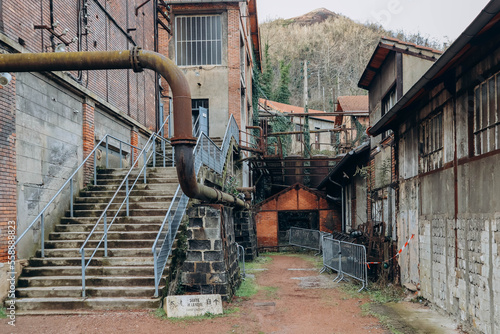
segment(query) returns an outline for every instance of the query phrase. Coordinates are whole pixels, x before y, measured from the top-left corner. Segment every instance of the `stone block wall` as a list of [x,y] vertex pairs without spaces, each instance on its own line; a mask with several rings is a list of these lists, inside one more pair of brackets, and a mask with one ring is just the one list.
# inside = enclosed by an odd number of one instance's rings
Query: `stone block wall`
[[253,214],[249,211],[236,211],[235,214],[235,234],[236,242],[244,248],[245,252],[245,261],[250,261],[254,260],[257,256],[257,240],[256,235],[255,222],[253,218]]
[[235,240],[233,209],[218,205],[212,206],[204,205],[191,207],[188,211],[189,221],[187,231],[188,242],[186,259],[183,265],[181,283],[186,291],[204,294],[221,294],[224,299],[229,300],[233,295],[240,282],[239,273],[239,267],[237,259],[237,248]]

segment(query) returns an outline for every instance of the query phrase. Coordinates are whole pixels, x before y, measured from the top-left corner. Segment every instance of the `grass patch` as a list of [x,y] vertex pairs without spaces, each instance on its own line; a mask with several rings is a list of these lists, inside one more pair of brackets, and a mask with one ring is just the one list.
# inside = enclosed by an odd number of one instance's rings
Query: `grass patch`
[[249,298],[257,294],[258,290],[257,284],[254,277],[247,276],[245,280],[243,281],[242,282],[240,286],[237,290],[235,294],[238,297]]
[[344,292],[351,298],[365,297],[369,299],[373,303],[378,303],[382,304],[392,302],[400,302],[405,297],[404,288],[393,285],[386,285],[384,286],[376,284],[369,284],[368,288],[363,290],[358,293],[360,286],[350,283],[338,285],[340,289]]
[[372,316],[378,319],[381,324],[385,327],[393,334],[404,334],[404,333],[396,329],[392,324],[389,317],[380,313],[376,312],[374,312],[371,308],[372,303],[366,303],[368,304],[363,304],[361,307],[364,316]]
[[185,317],[181,318],[168,318],[163,308],[158,308],[153,312],[154,316],[160,319],[169,321],[173,323],[184,322],[196,322],[223,317],[240,312],[238,307],[232,307],[223,310],[223,314],[218,314],[206,313],[205,315]]
[[1,307],[0,310],[0,319],[4,319],[8,317],[7,316],[6,309],[3,307]]
[[266,298],[273,299],[278,299],[278,292],[279,288],[277,287],[267,286],[259,288],[261,289],[264,291],[265,291]]

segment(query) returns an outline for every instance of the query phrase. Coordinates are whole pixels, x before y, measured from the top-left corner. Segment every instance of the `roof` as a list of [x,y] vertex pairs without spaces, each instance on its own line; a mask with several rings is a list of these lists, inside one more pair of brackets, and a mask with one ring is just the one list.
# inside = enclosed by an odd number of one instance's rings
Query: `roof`
[[500,0],[491,0],[476,18],[447,50],[397,103],[372,127],[367,130],[369,134],[375,136],[391,128],[394,122],[408,116],[408,113],[399,113],[403,108],[407,108],[426,93],[429,88],[429,83],[445,76],[448,72],[448,70],[453,69],[460,64],[462,60],[475,53],[479,43],[474,41],[476,39],[480,40],[481,35],[491,30],[495,31],[500,23]]
[[365,141],[365,142],[347,153],[339,156],[343,156],[343,157],[318,186],[317,189],[321,189],[327,186],[328,183],[331,182],[337,184],[345,184],[345,175],[352,177],[355,172],[354,166],[355,167],[361,163],[368,161],[370,148],[370,141]]
[[418,57],[432,61],[435,61],[442,53],[442,51],[423,46],[417,45],[413,43],[406,42],[390,37],[382,37],[363,73],[358,83],[359,88],[368,89],[373,79],[382,66],[385,60],[391,51],[394,51],[412,55]]
[[[277,111],[284,113],[291,113],[289,114],[298,113],[305,113],[305,108],[303,107],[295,106],[274,101],[263,99],[259,99],[259,104],[265,108],[268,108],[272,110]],[[335,122],[335,116],[310,116],[311,118],[318,119],[330,122]],[[309,113],[323,113],[324,111],[315,110],[311,109],[307,109]]]
[[301,189],[313,194],[321,198],[326,198],[325,194],[322,193],[314,190],[303,185],[299,183],[297,183],[285,189],[257,204],[256,206],[260,207],[269,202],[276,199],[286,193],[292,190],[297,190]]
[[[368,95],[360,95],[356,96],[339,96],[337,100],[338,104],[337,111],[352,112],[366,112],[366,116],[368,116],[369,106],[369,102]],[[362,116],[364,115],[359,115]]]

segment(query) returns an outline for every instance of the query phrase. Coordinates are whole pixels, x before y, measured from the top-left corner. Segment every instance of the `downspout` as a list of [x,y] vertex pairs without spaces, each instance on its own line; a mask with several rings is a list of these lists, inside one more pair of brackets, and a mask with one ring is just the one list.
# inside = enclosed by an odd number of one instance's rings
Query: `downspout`
[[144,69],[151,69],[162,75],[172,88],[174,123],[174,136],[171,141],[175,149],[175,159],[178,178],[182,190],[188,197],[205,201],[229,203],[241,207],[249,208],[249,204],[234,196],[198,183],[195,175],[193,149],[196,144],[196,139],[192,135],[191,112],[191,97],[189,85],[183,73],[171,60],[156,52],[142,50],[136,46],[132,50],[114,51],[83,52],[0,54],[0,72],[31,72],[54,71],[89,70],[120,69],[132,69],[136,72],[140,72]]
[[344,232],[345,227],[345,211],[344,204],[345,206],[344,191],[344,187],[340,184],[334,181],[330,178],[329,177],[330,182],[331,182],[335,185],[341,188],[341,207],[342,225],[342,229],[344,233],[345,231]]

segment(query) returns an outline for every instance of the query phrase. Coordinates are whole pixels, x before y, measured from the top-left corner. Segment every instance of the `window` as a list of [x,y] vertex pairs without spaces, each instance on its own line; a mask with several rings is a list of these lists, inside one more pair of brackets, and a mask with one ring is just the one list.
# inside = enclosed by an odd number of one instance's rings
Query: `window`
[[177,65],[182,66],[217,65],[221,65],[222,59],[222,37],[221,16],[180,16],[176,18],[176,59]]
[[[295,131],[299,132],[303,132],[303,126],[298,124],[295,124]],[[296,134],[296,141],[301,142],[302,140],[302,133],[298,133],[300,134]]]
[[192,118],[193,134],[195,137],[199,136],[200,132],[204,132],[208,137],[209,133],[208,124],[209,99],[192,99]]
[[[385,115],[396,103],[397,102],[396,97],[396,87],[394,86],[386,95],[382,100],[382,104],[381,117]],[[382,133],[382,139],[384,139],[388,136],[390,135],[390,134],[391,129]]]
[[500,72],[483,82],[475,88],[474,93],[474,142],[475,154],[478,155],[486,153],[500,148],[500,109],[498,104],[500,103]]
[[420,125],[419,143],[420,147],[420,172],[424,173],[443,167],[443,113],[441,110],[440,112],[422,122]]

